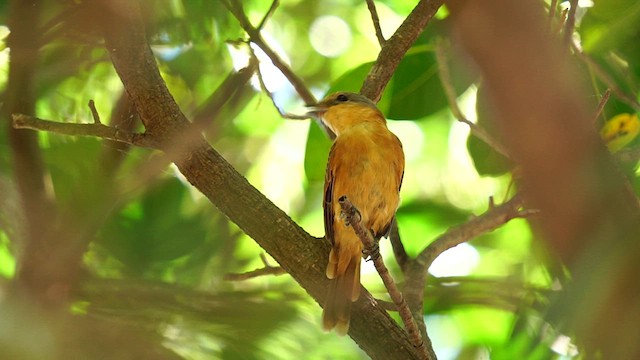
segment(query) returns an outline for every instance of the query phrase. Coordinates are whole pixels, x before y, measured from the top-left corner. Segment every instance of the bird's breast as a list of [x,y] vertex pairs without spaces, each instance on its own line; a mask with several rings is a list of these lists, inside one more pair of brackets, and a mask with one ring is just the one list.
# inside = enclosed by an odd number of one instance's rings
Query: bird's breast
[[[397,172],[402,170],[398,169],[397,152],[402,152],[401,146],[393,141],[376,141],[376,136],[361,133],[356,136],[339,136],[334,145],[338,162],[336,166],[336,181],[334,185],[334,195],[336,199],[345,194],[359,210],[366,227],[378,233],[389,224],[394,215],[399,203],[399,188]],[[335,213],[337,217],[340,213],[339,203],[335,201]],[[384,129],[389,135],[393,136],[388,130]]]

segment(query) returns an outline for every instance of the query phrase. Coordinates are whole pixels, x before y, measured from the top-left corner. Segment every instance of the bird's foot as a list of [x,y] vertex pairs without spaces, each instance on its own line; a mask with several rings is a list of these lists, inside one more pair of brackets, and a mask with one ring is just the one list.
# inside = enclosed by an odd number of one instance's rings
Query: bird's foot
[[352,223],[358,223],[361,219],[361,214],[357,208],[351,204],[346,196],[341,196],[338,201],[343,204],[347,204],[346,208],[343,209],[340,213],[340,217],[344,222],[345,226],[351,226]]
[[380,256],[379,240],[375,240],[372,247],[366,248],[362,250],[363,257],[365,258],[365,261],[370,261],[374,260],[378,257]]

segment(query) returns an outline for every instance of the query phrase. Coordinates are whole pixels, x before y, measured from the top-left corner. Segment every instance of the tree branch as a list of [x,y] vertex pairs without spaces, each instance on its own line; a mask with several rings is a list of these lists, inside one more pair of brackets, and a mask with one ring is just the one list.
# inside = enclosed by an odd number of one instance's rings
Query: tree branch
[[594,118],[594,122],[595,124],[603,111],[605,106],[609,99],[611,94],[611,89],[607,88],[600,100],[596,109],[595,115]]
[[397,222],[397,218],[394,218],[389,235],[389,239],[393,250],[394,256],[399,266],[403,273],[405,273],[411,260],[407,254],[401,239]]
[[575,27],[576,17],[576,13],[578,5],[578,0],[569,0],[569,8],[565,24],[564,33],[564,44],[566,49],[570,49],[573,42],[573,35]]
[[[315,104],[316,100],[305,84],[303,80],[293,72],[290,68],[267,44],[259,31],[264,24],[263,22],[259,28],[254,27],[247,18],[242,7],[242,3],[236,0],[224,0],[223,3],[239,22],[241,26],[249,36],[250,41],[260,47],[271,60],[275,66],[279,69],[292,85],[298,94],[307,105]],[[273,10],[273,4],[277,5],[277,2],[274,2],[267,15]]]
[[423,318],[422,314],[424,289],[426,285],[426,279],[428,270],[433,261],[444,251],[462,243],[466,242],[483,234],[492,231],[508,222],[512,219],[524,216],[519,210],[523,203],[521,195],[516,195],[506,203],[496,207],[492,207],[484,214],[470,220],[463,224],[453,227],[436,239],[423,250],[416,258],[412,260],[405,274],[405,279],[404,294],[411,309],[416,312],[413,317],[419,320],[423,324]]
[[374,0],[366,0],[367,7],[371,15],[372,21],[377,39],[381,48],[385,46],[386,40],[383,34],[380,26],[380,22],[378,14],[376,8]]
[[401,60],[442,4],[443,0],[421,0],[397,30],[391,38],[387,40],[381,50],[375,63],[369,72],[360,90],[361,94],[376,102],[379,100],[386,86],[390,80]]
[[636,111],[640,111],[640,103],[632,96],[625,93],[611,76],[594,60],[587,54],[582,51],[579,46],[572,42],[572,48],[579,59],[583,61],[608,88],[621,100],[629,105]]
[[523,204],[522,195],[518,194],[502,205],[491,207],[488,211],[481,215],[473,218],[466,222],[450,229],[442,235],[437,238],[424,249],[419,254],[414,260],[413,266],[420,268],[413,271],[426,272],[434,260],[445,251],[462,243],[468,241],[488,232],[492,231],[512,220],[523,216],[520,210]]
[[283,268],[279,267],[269,266],[265,266],[265,267],[254,270],[248,272],[240,273],[230,273],[225,275],[222,279],[229,281],[242,281],[262,276],[269,275],[279,275],[286,274],[286,272]]
[[17,129],[28,129],[53,132],[64,135],[77,136],[89,136],[96,137],[142,147],[158,149],[160,144],[152,138],[144,134],[126,132],[114,127],[110,127],[99,123],[63,123],[50,120],[45,120],[21,114],[12,114],[13,126]]
[[350,202],[346,196],[341,196],[339,201],[344,217],[345,224],[352,227],[354,231],[363,243],[364,248],[363,253],[368,254],[381,278],[400,315],[413,346],[419,351],[422,359],[432,360],[436,358],[430,341],[426,342],[422,340],[420,333],[414,321],[410,310],[402,294],[398,288],[385,265],[383,260],[380,255],[378,245],[369,231],[365,229],[361,221],[361,216],[357,208]]

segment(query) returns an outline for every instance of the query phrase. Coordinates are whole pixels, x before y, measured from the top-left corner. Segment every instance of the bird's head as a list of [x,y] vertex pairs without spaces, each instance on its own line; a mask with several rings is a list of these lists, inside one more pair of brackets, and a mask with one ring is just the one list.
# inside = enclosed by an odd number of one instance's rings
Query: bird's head
[[386,121],[383,115],[373,102],[365,96],[359,94],[348,92],[338,92],[328,96],[316,104],[309,106],[310,111],[307,113],[312,117],[319,119],[334,133],[338,135],[345,130],[353,126],[366,122],[375,122],[385,124]]

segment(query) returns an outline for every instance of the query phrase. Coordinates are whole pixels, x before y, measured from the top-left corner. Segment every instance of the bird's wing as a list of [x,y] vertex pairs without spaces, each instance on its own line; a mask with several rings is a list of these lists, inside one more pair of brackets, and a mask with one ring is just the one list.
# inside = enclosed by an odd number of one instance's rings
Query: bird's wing
[[[392,152],[396,156],[393,160],[393,171],[395,171],[398,191],[399,192],[401,188],[404,175],[404,169],[405,161],[404,154],[402,150],[402,144],[398,138],[394,134],[393,140],[399,147],[400,151]],[[395,220],[395,214],[389,221],[379,232],[374,234],[374,237],[378,238],[385,237],[389,236],[392,224]]]
[[334,170],[331,165],[335,163],[333,160],[334,154],[335,142],[330,151],[325,177],[324,192],[324,202],[323,202],[325,234],[326,239],[329,240],[332,245],[334,244],[334,235],[333,224],[334,218],[332,202],[333,202],[333,192],[335,176]]
[[402,144],[399,139],[395,136],[395,140],[398,144],[401,150],[398,154],[398,157],[396,167],[398,183],[398,191],[400,191],[402,185],[404,174],[404,170],[405,162],[404,153],[402,150]]

